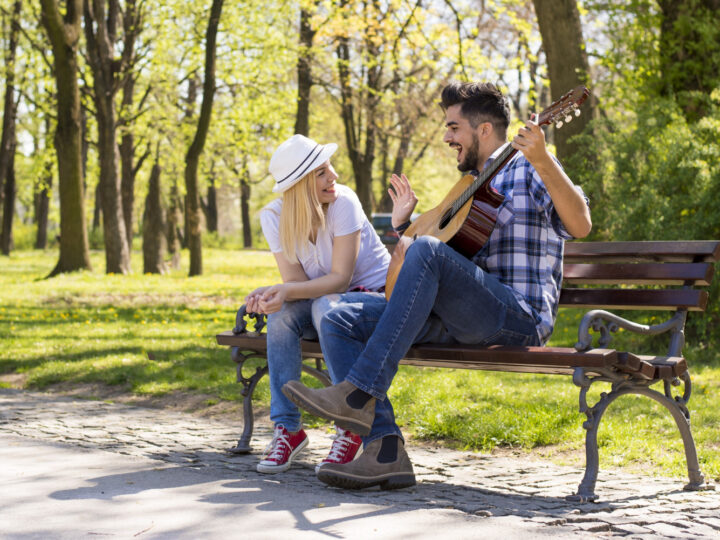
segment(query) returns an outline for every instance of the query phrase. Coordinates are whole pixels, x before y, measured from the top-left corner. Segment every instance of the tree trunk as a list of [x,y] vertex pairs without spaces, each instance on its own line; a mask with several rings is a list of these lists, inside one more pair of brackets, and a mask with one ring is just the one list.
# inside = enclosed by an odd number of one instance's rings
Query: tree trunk
[[[590,86],[589,67],[576,0],[533,0],[548,66],[552,101],[557,100],[565,93],[579,85]],[[558,158],[563,161],[575,152],[575,144],[568,141],[574,136],[582,132],[594,116],[594,101],[591,97],[583,106],[583,114],[554,132],[554,137]]]
[[311,12],[305,9],[301,9],[300,16],[300,21],[299,42],[300,47],[297,65],[298,88],[297,109],[295,128],[295,133],[309,136],[309,114],[310,94],[312,85],[311,62],[311,50],[315,33],[310,24]]
[[[195,122],[195,108],[197,100],[199,84],[196,71],[188,78],[188,91],[186,99],[185,116],[189,123]],[[189,228],[188,220],[185,217],[185,199],[183,199],[181,205],[177,189],[175,192],[178,198],[179,210],[182,220],[183,227],[181,232],[178,236],[182,248],[188,248]],[[178,187],[174,186],[175,190]]]
[[[2,230],[0,237],[0,250],[2,254],[8,256],[14,248],[12,229],[14,214],[14,210],[16,195],[16,185],[14,159],[11,157],[5,181],[4,191]],[[14,155],[15,148],[13,145],[12,151]]]
[[196,133],[185,158],[186,208],[186,218],[188,226],[188,246],[190,253],[190,263],[189,276],[202,275],[202,230],[200,201],[198,183],[198,174],[199,159],[203,150],[209,127],[211,117],[215,86],[216,38],[223,4],[223,0],[213,0],[210,15],[206,37],[205,58],[205,70],[203,86],[203,98]]
[[81,0],[68,0],[65,4],[65,15],[61,16],[57,0],[41,0],[42,23],[48,33],[53,52],[53,68],[57,86],[57,128],[55,136],[55,146],[58,158],[60,206],[60,251],[58,263],[49,276],[64,272],[91,268],[88,244],[82,183],[80,105],[77,71],[77,47],[81,31],[80,18],[82,6]]
[[353,102],[353,92],[350,79],[350,46],[347,38],[341,38],[337,49],[338,61],[338,69],[341,91],[341,114],[345,130],[346,142],[356,184],[356,192],[366,215],[370,216],[372,212],[372,169],[375,156],[375,105],[376,99],[372,94],[377,93],[379,84],[378,75],[379,66],[372,66],[367,68],[364,84],[368,89],[368,101],[365,109],[362,113],[364,117],[365,147],[361,149],[360,132],[364,130],[361,125],[362,120],[356,117],[355,106]]
[[101,186],[99,182],[96,186],[94,194],[94,205],[93,209],[92,230],[94,231],[98,230],[101,225],[102,213],[101,190]]
[[182,246],[182,234],[183,228],[181,225],[183,219],[178,191],[177,184],[173,182],[170,195],[170,203],[166,228],[167,244],[169,252],[171,256],[171,267],[177,270],[180,266],[180,257]]
[[136,80],[135,75],[132,71],[136,61],[135,52],[135,43],[140,33],[142,26],[142,15],[136,4],[135,0],[126,0],[123,15],[123,27],[124,31],[123,48],[123,62],[125,70],[122,86],[122,106],[120,154],[121,168],[121,193],[123,214],[128,246],[132,252],[132,244],[134,217],[134,185],[137,172],[148,153],[140,159],[138,165],[135,164],[135,142],[129,119],[132,115]]
[[45,163],[45,177],[37,184],[34,196],[34,203],[35,221],[37,229],[36,234],[35,248],[44,250],[47,246],[47,235],[50,195],[53,179],[51,162]]
[[0,189],[3,209],[2,228],[0,235],[0,249],[4,255],[9,255],[10,251],[14,248],[12,230],[16,190],[14,168],[16,141],[16,122],[18,102],[15,98],[15,63],[18,40],[21,5],[20,0],[16,0],[13,6],[10,24],[10,30],[7,50],[5,52],[5,91],[3,113],[2,134],[0,138]]
[[87,192],[86,186],[87,170],[87,166],[90,144],[88,138],[87,112],[85,107],[81,107],[81,162],[82,166],[81,170],[82,174],[83,188],[84,192]]
[[[121,168],[121,185],[122,215],[124,220],[126,239],[129,249],[132,249],[134,202],[134,184],[135,180],[134,163],[134,156],[135,152],[134,137],[130,130],[126,128],[121,137],[121,142],[119,147]],[[125,101],[126,92],[123,96],[123,103]]]
[[[49,207],[53,181],[53,167],[48,155],[43,154],[44,166],[44,176],[35,181],[34,194],[33,198],[34,220],[36,227],[36,232],[35,249],[47,249],[47,234],[49,214]],[[50,118],[46,114],[45,121],[45,142],[44,146],[45,152],[51,146],[50,135]],[[40,151],[40,144],[36,144],[35,149],[36,153]]]
[[130,256],[125,227],[120,189],[120,179],[118,173],[119,154],[116,137],[114,114],[109,117],[99,112],[98,117],[98,148],[100,159],[100,181],[103,222],[103,232],[106,260],[106,273],[125,274],[130,271]]
[[[392,174],[399,175],[403,174],[406,159],[408,155],[412,134],[410,129],[402,129],[400,138],[392,170]],[[392,212],[392,201],[387,191],[389,186],[387,180],[385,180],[382,196],[378,205],[377,210],[380,212]]]
[[241,215],[243,234],[243,246],[246,248],[252,248],[252,235],[249,205],[251,190],[249,181],[247,168],[245,168],[244,176],[241,180],[240,191]]
[[389,137],[387,132],[379,131],[377,135],[380,151],[380,165],[382,188],[379,202],[374,200],[374,207],[377,212],[388,212],[387,208],[391,208],[391,201],[387,191],[389,184],[390,168],[388,163],[389,161]]
[[161,201],[160,178],[161,168],[156,159],[151,172],[143,217],[143,258],[144,262],[143,273],[161,274],[165,272],[165,265],[164,261],[166,250],[166,239],[164,234],[165,220],[165,213]]
[[218,232],[218,216],[217,195],[217,191],[215,185],[215,181],[212,171],[208,179],[209,184],[207,190],[206,202],[203,207],[208,232]]
[[123,213],[119,167],[120,160],[116,129],[117,125],[117,116],[115,98],[118,88],[116,77],[119,68],[115,53],[115,43],[119,9],[118,0],[84,0],[85,30],[89,61],[93,75],[93,94],[96,113],[98,136],[98,150],[100,165],[100,183],[103,218],[103,227],[106,263],[106,273],[127,274],[130,269],[130,252]]

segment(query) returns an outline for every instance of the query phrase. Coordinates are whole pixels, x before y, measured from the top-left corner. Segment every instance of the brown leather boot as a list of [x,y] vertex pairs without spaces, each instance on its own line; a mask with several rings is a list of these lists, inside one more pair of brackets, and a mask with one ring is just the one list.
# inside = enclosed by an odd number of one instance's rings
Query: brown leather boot
[[333,421],[342,428],[360,435],[369,435],[374,418],[376,398],[372,397],[362,409],[356,409],[347,404],[346,398],[358,388],[346,381],[321,389],[311,389],[305,386],[300,381],[295,380],[287,382],[282,388],[282,392],[285,396],[298,406],[317,416]]
[[[345,464],[339,464],[329,463],[320,468],[317,474],[319,480],[331,486],[352,489],[361,489],[378,485],[384,490],[398,489],[412,486],[416,484],[413,468],[402,441],[399,437],[394,435],[373,441],[365,447],[362,454],[355,460]],[[387,462],[379,462],[379,456],[383,441],[391,437],[397,438],[397,454],[394,460]]]

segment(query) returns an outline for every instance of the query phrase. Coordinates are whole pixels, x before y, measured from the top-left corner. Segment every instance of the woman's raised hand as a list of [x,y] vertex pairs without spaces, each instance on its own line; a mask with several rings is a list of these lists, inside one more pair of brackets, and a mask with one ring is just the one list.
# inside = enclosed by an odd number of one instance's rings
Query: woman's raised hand
[[402,173],[400,176],[393,174],[390,180],[393,189],[387,189],[393,203],[392,218],[391,218],[393,227],[397,227],[410,220],[411,215],[417,204],[418,200],[406,176]]

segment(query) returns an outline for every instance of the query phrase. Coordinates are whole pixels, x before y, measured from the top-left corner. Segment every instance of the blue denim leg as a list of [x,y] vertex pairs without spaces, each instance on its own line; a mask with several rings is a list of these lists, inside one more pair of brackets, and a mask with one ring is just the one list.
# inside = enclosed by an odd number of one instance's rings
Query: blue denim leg
[[283,424],[287,430],[293,432],[301,428],[301,416],[297,407],[285,397],[281,390],[282,386],[291,380],[300,380],[302,360],[300,342],[300,338],[316,339],[317,335],[313,326],[311,315],[312,309],[312,300],[301,300],[293,302],[285,302],[281,310],[268,316],[267,321],[267,354],[271,394],[270,417],[274,425]]
[[535,345],[539,343],[534,318],[521,308],[511,290],[493,275],[489,274],[445,244],[433,237],[424,236],[417,239],[408,250],[390,301],[379,320],[375,330],[346,377],[349,382],[380,400],[384,399],[401,360],[411,345],[422,337],[432,313],[440,319],[450,337],[462,343],[470,344]]
[[[365,346],[366,342],[375,329],[386,305],[384,295],[375,293],[346,293],[341,295],[331,295],[325,298],[322,304],[316,303],[315,307],[323,311],[318,329],[322,349],[334,384],[343,381]],[[365,445],[374,440],[389,435],[403,436],[395,421],[394,412],[390,401],[386,398],[376,402],[375,417],[369,436],[362,438]]]

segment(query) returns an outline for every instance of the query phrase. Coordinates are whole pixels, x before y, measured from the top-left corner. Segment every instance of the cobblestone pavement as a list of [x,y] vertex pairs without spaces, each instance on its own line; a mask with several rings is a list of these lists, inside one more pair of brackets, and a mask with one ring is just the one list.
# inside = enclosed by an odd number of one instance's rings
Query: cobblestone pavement
[[[601,502],[584,504],[566,502],[564,497],[575,491],[584,471],[580,469],[556,466],[546,462],[515,458],[495,457],[414,444],[407,448],[415,468],[418,485],[410,489],[388,492],[331,490],[339,503],[366,500],[408,510],[435,509],[454,509],[469,516],[491,520],[499,518],[556,528],[566,534],[652,538],[720,537],[720,491],[684,492],[682,479],[646,477],[601,470],[596,492]],[[241,427],[240,422],[222,421],[171,411],[68,398],[47,394],[0,389],[0,431],[10,435],[145,458],[197,470],[212,469],[213,473],[232,478],[268,479],[254,471],[259,455],[234,455],[225,450],[235,444]],[[282,480],[302,493],[311,490],[329,490],[314,478],[314,465],[323,458],[331,443],[330,434],[322,430],[309,430],[311,444],[300,460]],[[258,419],[252,445],[260,452],[271,438],[270,424]]]

